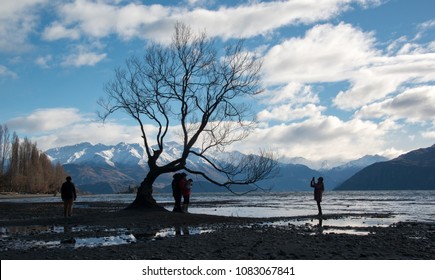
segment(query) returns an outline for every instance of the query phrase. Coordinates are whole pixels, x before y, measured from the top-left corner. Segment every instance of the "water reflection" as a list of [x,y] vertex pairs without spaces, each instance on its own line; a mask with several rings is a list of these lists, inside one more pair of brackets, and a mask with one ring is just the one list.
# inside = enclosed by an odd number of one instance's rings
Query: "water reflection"
[[208,229],[200,227],[199,227],[177,226],[176,227],[170,228],[166,228],[159,231],[155,234],[153,240],[157,240],[165,238],[178,236],[189,235],[196,235],[215,232],[214,231],[213,229]]
[[72,226],[68,225],[62,226],[30,225],[32,226],[12,226],[0,227],[0,237],[4,238],[13,235],[32,235],[45,234],[49,234],[53,233],[54,234],[69,233],[89,231],[95,231],[97,232],[102,231],[106,232],[117,231],[126,231],[126,229],[105,229],[103,230],[97,227],[83,226]]
[[87,247],[97,247],[104,246],[121,245],[125,244],[136,243],[136,239],[134,235],[132,234],[120,234],[122,235],[113,236],[101,237],[79,238],[75,239],[74,248]]
[[51,233],[63,233],[64,231],[64,227],[58,226],[47,226],[36,225],[32,226],[16,226],[0,227],[0,236],[2,237],[6,237],[12,234],[19,234],[30,235],[34,234]]
[[128,244],[136,242],[136,238],[131,234],[124,234],[117,236],[98,237],[80,238],[71,238],[60,240],[53,241],[27,240],[22,240],[11,243],[6,247],[3,247],[0,251],[11,249],[20,250],[26,250],[34,248],[42,247],[49,248],[75,248],[88,247],[92,248],[96,247]]
[[[75,226],[11,226],[0,228],[1,235],[0,240],[2,244],[0,251],[12,249],[19,250],[25,250],[42,247],[51,248],[70,248],[74,249],[84,247],[95,247],[121,245],[135,243],[138,241],[136,236],[125,229],[121,228],[103,229],[95,227]],[[138,233],[137,235],[140,241],[154,241],[169,237],[195,235],[209,233],[215,230],[199,227],[177,226],[175,227],[162,229],[156,233]],[[99,234],[103,233],[114,233],[107,236],[78,237],[73,235],[79,232],[83,233],[88,232]],[[42,235],[48,234],[50,240],[40,240]],[[63,239],[56,239],[56,234],[62,234]],[[22,239],[18,238],[25,237]]]
[[323,219],[322,217],[318,217],[318,223],[316,227],[316,230],[318,234],[323,234]]
[[178,235],[190,235],[190,231],[188,226],[182,226],[184,227],[176,226],[175,229],[175,234]]
[[[94,227],[76,226],[36,226],[16,226],[0,227],[0,240],[2,244],[0,251],[10,250],[8,249],[24,250],[41,247],[52,248],[69,248],[92,247],[108,246],[135,243],[136,239],[134,235],[121,228],[117,229],[102,229]],[[60,240],[56,238],[56,234],[64,234],[71,235],[78,232],[104,232],[113,232],[113,235],[100,237],[66,237]],[[42,235],[47,235],[48,233],[50,241],[40,240]],[[25,239],[21,240],[17,238],[24,237]],[[32,237],[35,240],[27,240]]]
[[[369,216],[334,217],[332,218],[327,216],[322,217],[314,216],[310,218],[308,217],[293,219],[286,219],[256,224],[257,227],[270,227],[293,228],[303,229],[303,232],[311,235],[314,234],[339,234],[362,235],[366,235],[370,234],[370,227],[386,227],[392,224],[394,217],[387,218],[383,216]],[[386,218],[389,222],[384,222]]]

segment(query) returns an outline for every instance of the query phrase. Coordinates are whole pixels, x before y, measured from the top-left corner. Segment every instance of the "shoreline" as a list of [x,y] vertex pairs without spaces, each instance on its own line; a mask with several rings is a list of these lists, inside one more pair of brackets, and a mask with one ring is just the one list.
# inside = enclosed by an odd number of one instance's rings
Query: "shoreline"
[[[95,202],[77,203],[72,217],[66,219],[62,215],[62,203],[28,203],[4,202],[0,202],[1,245],[0,254],[2,260],[37,259],[67,260],[72,259],[118,260],[139,259],[298,259],[308,260],[319,259],[353,260],[370,259],[416,259],[429,260],[435,258],[435,228],[433,223],[413,222],[399,222],[388,227],[368,226],[363,228],[348,226],[337,228],[307,224],[313,222],[321,221],[315,216],[280,217],[270,218],[251,218],[216,216],[212,215],[175,213],[167,211],[157,211],[151,212],[124,210],[125,204],[121,203]],[[377,215],[368,213],[338,214],[325,215],[326,219],[341,220],[363,215]],[[345,229],[348,233],[339,233]]]
[[59,197],[60,194],[58,193],[54,194],[31,194],[12,192],[0,192],[0,203],[2,199],[9,199],[30,198],[49,197]]

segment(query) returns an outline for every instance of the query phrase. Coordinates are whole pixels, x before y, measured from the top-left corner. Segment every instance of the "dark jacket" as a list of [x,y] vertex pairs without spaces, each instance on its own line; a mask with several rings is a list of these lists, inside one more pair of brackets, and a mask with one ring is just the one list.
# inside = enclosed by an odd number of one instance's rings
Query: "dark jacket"
[[323,182],[318,182],[316,183],[312,181],[310,186],[314,188],[314,200],[318,202],[321,202],[322,200],[322,195],[324,191],[324,186]]
[[61,196],[62,200],[65,200],[72,199],[76,200],[76,189],[74,184],[70,181],[67,181],[63,183],[61,189]]

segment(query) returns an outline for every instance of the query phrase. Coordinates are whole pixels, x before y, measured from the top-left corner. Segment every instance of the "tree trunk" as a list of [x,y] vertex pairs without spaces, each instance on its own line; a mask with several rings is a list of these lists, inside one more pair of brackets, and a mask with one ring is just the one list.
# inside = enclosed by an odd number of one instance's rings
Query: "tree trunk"
[[157,177],[153,176],[149,173],[145,179],[142,182],[140,186],[137,191],[136,199],[125,209],[129,210],[133,209],[134,210],[144,210],[163,211],[167,211],[163,206],[158,205],[152,194],[153,192],[153,183]]

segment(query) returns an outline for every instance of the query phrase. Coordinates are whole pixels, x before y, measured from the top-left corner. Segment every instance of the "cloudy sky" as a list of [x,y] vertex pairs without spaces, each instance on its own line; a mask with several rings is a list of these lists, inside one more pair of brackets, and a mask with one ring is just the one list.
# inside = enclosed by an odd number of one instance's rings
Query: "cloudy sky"
[[96,101],[104,94],[103,87],[113,76],[113,68],[124,65],[125,59],[132,55],[141,55],[151,40],[165,44],[170,40],[174,23],[180,20],[195,29],[205,30],[220,43],[242,38],[246,40],[246,47],[261,54],[264,62],[262,72],[265,94],[252,101],[259,123],[258,129],[244,143],[233,148],[249,152],[257,151],[260,144],[284,156],[334,162],[359,158],[367,154],[377,154],[393,157],[413,149],[430,146],[435,143],[435,12],[435,0],[329,0],[243,1],[187,0],[183,1],[75,0],[0,0],[0,124],[7,124],[10,130],[36,141],[42,150],[87,141],[94,143],[115,144],[119,142],[140,142],[138,128],[127,116],[118,115],[104,124],[95,116],[99,108]]

